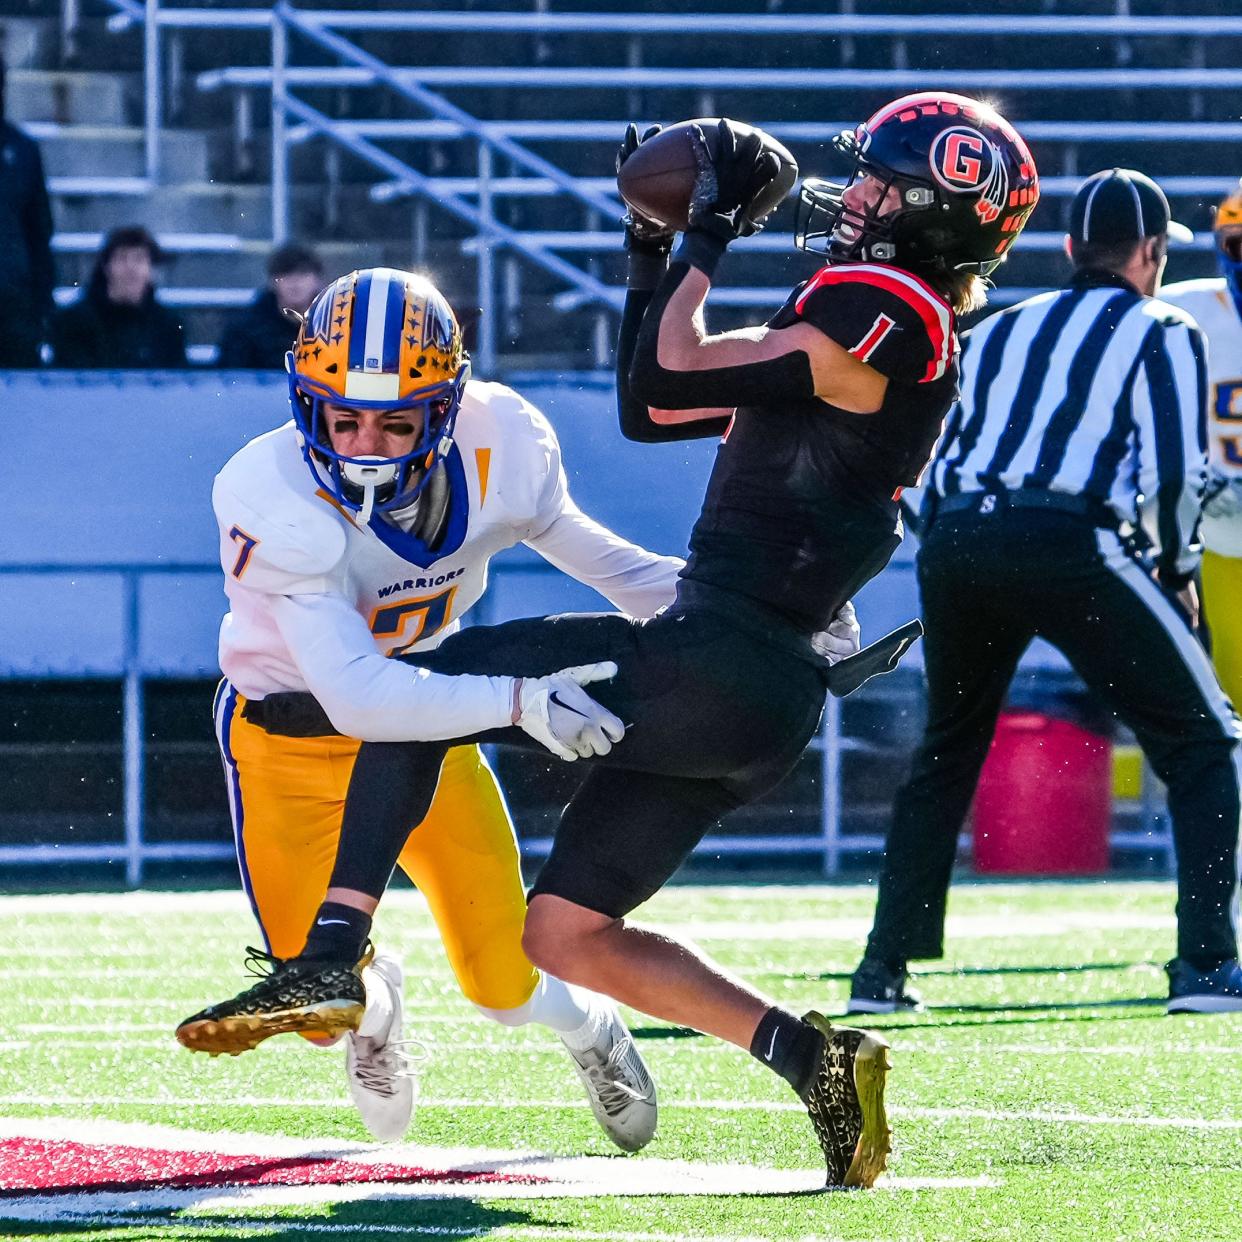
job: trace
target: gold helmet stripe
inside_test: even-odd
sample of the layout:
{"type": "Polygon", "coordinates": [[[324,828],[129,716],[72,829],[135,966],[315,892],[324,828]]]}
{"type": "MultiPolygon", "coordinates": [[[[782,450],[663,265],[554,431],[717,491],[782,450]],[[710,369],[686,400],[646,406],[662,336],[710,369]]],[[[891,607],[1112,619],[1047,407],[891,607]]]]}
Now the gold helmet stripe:
{"type": "Polygon", "coordinates": [[[1228,227],[1242,225],[1242,180],[1240,180],[1238,188],[1218,205],[1215,217],[1214,228],[1218,230],[1228,227]]]}

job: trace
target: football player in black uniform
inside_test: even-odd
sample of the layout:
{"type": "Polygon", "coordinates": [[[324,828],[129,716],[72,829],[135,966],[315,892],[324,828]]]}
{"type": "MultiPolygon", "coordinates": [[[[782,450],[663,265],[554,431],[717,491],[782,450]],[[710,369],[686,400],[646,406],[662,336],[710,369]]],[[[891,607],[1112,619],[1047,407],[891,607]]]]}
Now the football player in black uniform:
{"type": "MultiPolygon", "coordinates": [[[[795,291],[769,325],[707,336],[700,310],[729,241],[761,226],[746,211],[776,170],[760,139],[722,123],[714,157],[699,134],[699,171],[683,244],[669,263],[672,236],[648,221],[629,220],[630,285],[619,344],[619,402],[625,434],[643,440],[724,434],[674,605],[648,622],[611,615],[554,617],[465,630],[412,660],[438,673],[539,676],[573,665],[613,661],[618,673],[591,688],[602,709],[581,727],[582,753],[594,755],[586,779],[563,813],[553,849],[531,893],[523,947],[535,964],[667,1021],[696,1028],[740,1045],[787,1080],[806,1104],[826,1159],[829,1185],[871,1185],[883,1167],[890,1139],[882,1101],[888,1046],[872,1033],[832,1026],[818,1013],[799,1018],[722,971],[689,946],[624,920],[667,881],[714,821],[773,787],[788,773],[817,729],[826,688],[847,691],[852,661],[831,667],[828,630],[852,594],[884,566],[902,537],[897,495],[919,479],[956,391],[955,315],[982,302],[983,277],[1002,260],[1037,200],[1036,169],[1021,138],[995,110],[964,97],[932,92],[899,99],[835,142],[851,163],[843,182],[808,181],[803,187],[800,245],[825,252],[829,264],[795,291]]],[[[324,1006],[349,1003],[372,913],[407,834],[429,805],[447,742],[364,744],[356,762],[331,891],[303,952],[247,993],[186,1021],[226,1042],[243,1032],[249,1046],[270,1034],[316,1024],[324,1006]]],[[[272,731],[330,727],[300,698],[270,697],[251,707],[272,731]]],[[[621,158],[639,143],[631,128],[621,158]]]]}

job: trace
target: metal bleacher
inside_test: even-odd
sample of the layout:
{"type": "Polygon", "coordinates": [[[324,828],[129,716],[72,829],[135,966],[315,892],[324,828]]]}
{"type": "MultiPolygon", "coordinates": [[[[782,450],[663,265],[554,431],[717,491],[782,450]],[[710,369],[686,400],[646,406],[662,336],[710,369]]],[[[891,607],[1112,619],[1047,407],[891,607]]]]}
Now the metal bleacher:
{"type": "MultiPolygon", "coordinates": [[[[957,0],[802,0],[712,0],[717,11],[686,16],[652,0],[636,0],[626,11],[467,0],[450,12],[424,0],[370,0],[374,11],[307,4],[187,6],[141,0],[0,0],[7,42],[9,116],[39,140],[50,175],[62,300],[83,283],[104,231],[122,223],[146,223],[173,257],[160,296],[183,310],[196,361],[209,362],[227,316],[249,301],[272,243],[293,236],[315,244],[330,271],[383,262],[429,269],[461,310],[479,309],[473,353],[479,373],[519,381],[539,400],[566,410],[563,434],[593,511],[653,545],[676,551],[690,525],[687,513],[646,528],[625,506],[693,502],[684,480],[691,450],[644,451],[633,469],[649,486],[620,490],[605,385],[621,285],[620,228],[611,162],[625,123],[727,113],[756,122],[786,141],[810,174],[825,170],[830,137],[902,90],[944,86],[993,97],[1028,137],[1043,175],[1043,199],[993,295],[1002,304],[1057,281],[1069,199],[1080,176],[1114,163],[1141,167],[1164,183],[1178,216],[1202,235],[1170,260],[1171,279],[1210,273],[1209,207],[1241,174],[1236,96],[1242,77],[1242,19],[1193,0],[957,0]]],[[[107,434],[82,446],[86,471],[99,444],[125,445],[131,423],[177,463],[156,481],[168,513],[153,523],[148,498],[91,473],[127,536],[96,555],[67,532],[55,553],[31,552],[50,529],[15,495],[11,546],[0,550],[0,609],[14,639],[0,679],[96,677],[118,682],[123,735],[106,744],[122,757],[124,800],[79,834],[80,858],[120,858],[132,883],[152,861],[226,856],[227,841],[199,842],[193,815],[164,813],[150,786],[216,785],[210,742],[193,742],[201,782],[151,748],[154,683],[204,680],[213,665],[210,631],[220,608],[209,528],[182,549],[180,522],[208,523],[205,480],[269,398],[274,422],[283,406],[278,387],[196,372],[176,377],[105,377],[20,376],[4,383],[10,406],[81,401],[107,434]],[[95,627],[85,638],[66,620],[52,656],[42,615],[68,589],[95,627]],[[168,399],[176,400],[177,433],[160,436],[168,399]]],[[[711,849],[819,855],[826,871],[881,845],[882,817],[919,723],[918,653],[900,672],[828,711],[823,741],[773,803],[733,818],[711,849]]],[[[762,235],[739,244],[712,299],[714,326],[753,320],[781,300],[812,263],[792,248],[792,208],[785,205],[762,235]]],[[[915,604],[909,548],[858,601],[869,634],[906,618],[915,604]]],[[[1168,860],[1169,834],[1149,805],[1113,844],[1168,860]]],[[[522,612],[557,605],[520,563],[522,612]]],[[[3,845],[0,867],[30,858],[29,844],[3,845]]],[[[45,857],[69,855],[48,837],[45,857]]]]}
{"type": "MultiPolygon", "coordinates": [[[[1066,205],[1079,176],[1112,163],[1137,164],[1163,181],[1181,218],[1203,229],[1209,204],[1237,180],[1236,151],[1242,130],[1233,101],[1242,82],[1242,16],[1219,15],[1219,5],[1097,2],[954,6],[840,0],[833,7],[738,1],[712,13],[573,11],[483,6],[444,12],[427,3],[359,10],[288,4],[188,7],[148,0],[96,0],[97,10],[75,3],[70,43],[83,67],[71,74],[31,70],[10,75],[17,117],[42,141],[53,175],[62,268],[80,282],[101,229],[137,217],[152,225],[178,257],[164,286],[166,300],[186,308],[191,337],[205,359],[229,309],[247,302],[271,241],[299,235],[326,247],[333,267],[363,260],[429,266],[460,304],[481,309],[475,355],[486,369],[605,368],[620,290],[619,205],[609,172],[623,122],[725,113],[755,120],[790,144],[808,172],[823,169],[830,136],[893,94],[935,85],[994,97],[1028,136],[1044,177],[1044,199],[998,283],[997,304],[1057,281],[1066,205]]],[[[792,209],[784,207],[764,235],[738,246],[716,298],[723,327],[775,305],[807,266],[791,245],[792,209]]],[[[1173,277],[1207,274],[1211,261],[1205,236],[1173,258],[1173,277]]]]}

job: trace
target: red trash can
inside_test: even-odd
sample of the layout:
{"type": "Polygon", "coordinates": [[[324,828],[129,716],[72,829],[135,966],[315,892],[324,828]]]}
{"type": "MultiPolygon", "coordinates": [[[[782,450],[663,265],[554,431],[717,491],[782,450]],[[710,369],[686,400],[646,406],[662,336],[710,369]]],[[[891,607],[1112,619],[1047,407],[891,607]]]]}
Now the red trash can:
{"type": "Polygon", "coordinates": [[[1064,720],[1029,711],[1002,712],[979,782],[973,806],[974,865],[977,872],[1031,874],[1098,874],[1108,869],[1111,814],[1111,744],[1107,738],[1064,720]]]}

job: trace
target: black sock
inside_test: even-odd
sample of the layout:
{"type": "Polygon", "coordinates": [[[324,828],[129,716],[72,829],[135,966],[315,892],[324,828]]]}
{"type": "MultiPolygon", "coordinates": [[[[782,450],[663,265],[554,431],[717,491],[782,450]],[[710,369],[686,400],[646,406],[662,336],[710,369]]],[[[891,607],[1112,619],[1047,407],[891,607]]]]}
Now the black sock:
{"type": "Polygon", "coordinates": [[[765,1013],[756,1030],[750,1049],[751,1055],[783,1078],[801,1095],[812,1083],[820,1058],[823,1038],[818,1031],[788,1011],[774,1006],[765,1013]]]}
{"type": "Polygon", "coordinates": [[[361,959],[373,921],[370,916],[352,907],[326,900],[320,907],[308,934],[305,946],[300,957],[346,961],[351,965],[361,959]]]}

